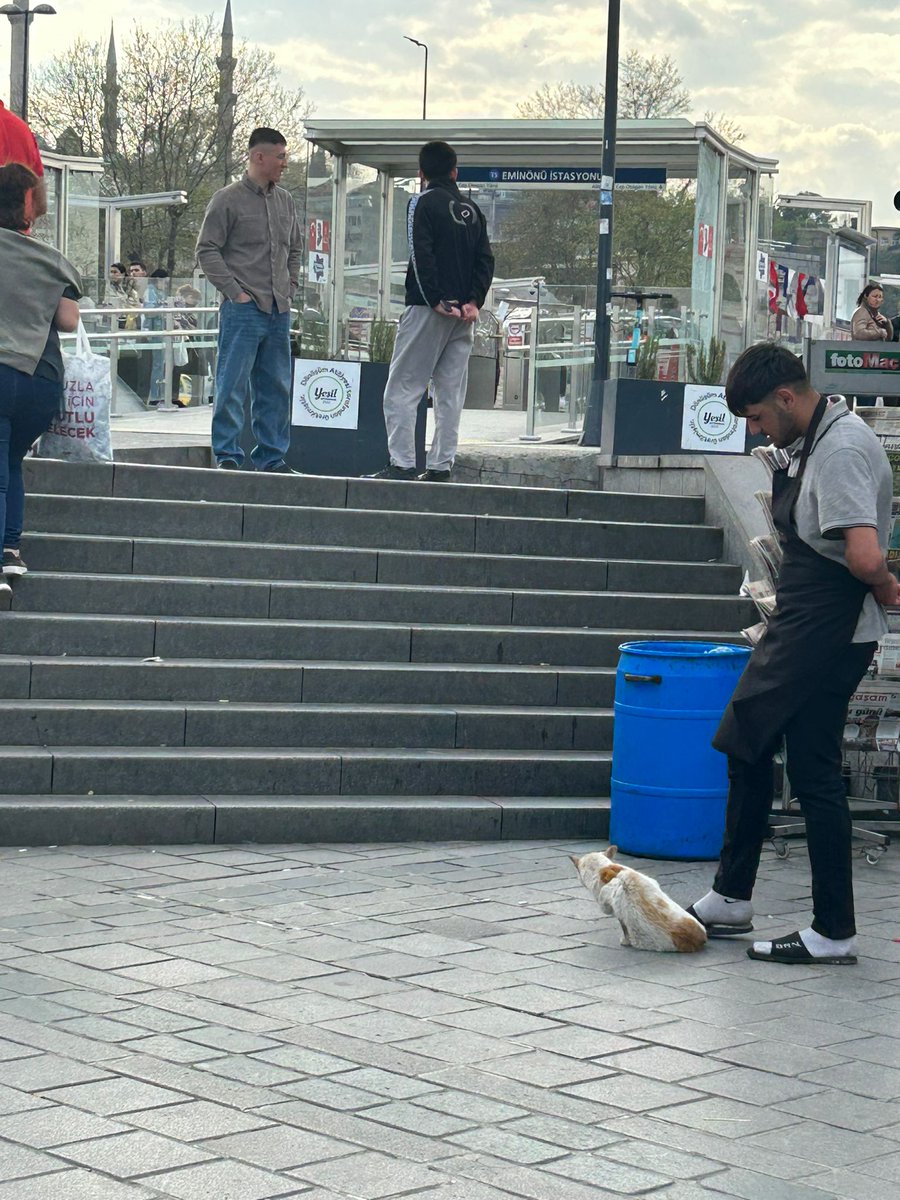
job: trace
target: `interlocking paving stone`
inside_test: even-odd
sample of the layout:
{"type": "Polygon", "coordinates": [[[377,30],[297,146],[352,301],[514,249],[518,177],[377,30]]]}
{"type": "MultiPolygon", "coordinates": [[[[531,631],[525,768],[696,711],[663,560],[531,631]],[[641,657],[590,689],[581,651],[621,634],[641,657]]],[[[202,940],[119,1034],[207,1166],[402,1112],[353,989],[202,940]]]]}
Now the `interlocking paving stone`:
{"type": "Polygon", "coordinates": [[[146,1176],[143,1182],[169,1196],[177,1197],[181,1200],[263,1200],[297,1195],[301,1190],[286,1177],[235,1161],[221,1160],[217,1162],[199,1164],[165,1173],[146,1176]]]}
{"type": "Polygon", "coordinates": [[[406,1164],[377,1153],[364,1153],[292,1172],[299,1178],[336,1189],[364,1200],[376,1200],[380,1198],[425,1189],[441,1180],[429,1167],[416,1164],[406,1164]]]}
{"type": "Polygon", "coordinates": [[[6,1181],[60,1170],[69,1165],[59,1158],[29,1147],[0,1140],[0,1179],[6,1181]]]}
{"type": "MultiPolygon", "coordinates": [[[[814,1200],[897,1200],[900,1189],[900,1033],[900,954],[889,912],[900,876],[892,855],[855,878],[863,952],[857,971],[778,971],[746,962],[744,943],[713,944],[694,957],[642,954],[619,947],[616,930],[571,875],[565,856],[594,846],[508,842],[463,844],[39,849],[0,851],[0,1060],[6,1067],[0,1100],[0,1200],[138,1200],[165,1195],[186,1200],[247,1200],[304,1195],[307,1200],[413,1195],[429,1200],[597,1200],[638,1193],[674,1200],[814,1200]],[[23,1163],[47,1173],[11,1178],[23,1163]]],[[[759,876],[761,927],[779,933],[808,909],[808,881],[802,861],[778,862],[766,849],[759,876]]],[[[682,903],[709,887],[709,865],[640,861],[682,903]]]]}
{"type": "Polygon", "coordinates": [[[210,1159],[210,1155],[200,1149],[145,1131],[137,1131],[60,1146],[56,1151],[60,1157],[113,1176],[133,1177],[184,1166],[210,1159]]]}

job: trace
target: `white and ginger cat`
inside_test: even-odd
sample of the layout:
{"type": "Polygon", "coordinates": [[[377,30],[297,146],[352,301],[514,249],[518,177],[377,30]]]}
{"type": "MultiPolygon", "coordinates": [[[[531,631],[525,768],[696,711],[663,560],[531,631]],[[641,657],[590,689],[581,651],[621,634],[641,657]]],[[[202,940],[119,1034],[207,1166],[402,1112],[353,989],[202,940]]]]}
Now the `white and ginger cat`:
{"type": "Polygon", "coordinates": [[[617,851],[617,846],[610,846],[605,853],[591,853],[580,857],[570,856],[583,883],[593,895],[604,912],[615,917],[622,927],[621,945],[644,950],[688,953],[700,950],[708,940],[704,926],[668,897],[655,880],[633,869],[612,861],[617,851]]]}

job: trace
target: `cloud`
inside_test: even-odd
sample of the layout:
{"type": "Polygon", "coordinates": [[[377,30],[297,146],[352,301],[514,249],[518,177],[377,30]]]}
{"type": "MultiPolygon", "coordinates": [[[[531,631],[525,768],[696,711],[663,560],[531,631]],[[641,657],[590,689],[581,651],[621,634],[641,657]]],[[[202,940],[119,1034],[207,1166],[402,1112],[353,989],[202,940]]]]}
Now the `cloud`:
{"type": "MultiPolygon", "coordinates": [[[[900,138],[896,133],[900,83],[879,66],[900,60],[900,30],[894,5],[872,6],[868,0],[817,0],[816,6],[771,0],[658,0],[652,4],[623,6],[621,49],[637,48],[644,54],[671,54],[679,66],[699,116],[706,108],[722,112],[744,126],[747,150],[782,160],[777,185],[783,192],[811,188],[875,199],[876,221],[893,223],[892,196],[900,185],[900,138]]],[[[423,55],[402,36],[412,35],[429,44],[429,115],[437,117],[511,117],[519,101],[547,81],[600,82],[604,73],[607,7],[596,0],[435,0],[273,0],[232,0],[236,36],[260,43],[274,52],[286,83],[303,85],[321,117],[417,118],[421,110],[423,55]]],[[[67,0],[56,17],[38,18],[32,28],[32,61],[60,52],[78,36],[105,38],[112,18],[122,33],[136,20],[149,29],[161,21],[224,11],[223,0],[67,0]]],[[[0,95],[6,96],[8,38],[0,21],[0,95]]]]}

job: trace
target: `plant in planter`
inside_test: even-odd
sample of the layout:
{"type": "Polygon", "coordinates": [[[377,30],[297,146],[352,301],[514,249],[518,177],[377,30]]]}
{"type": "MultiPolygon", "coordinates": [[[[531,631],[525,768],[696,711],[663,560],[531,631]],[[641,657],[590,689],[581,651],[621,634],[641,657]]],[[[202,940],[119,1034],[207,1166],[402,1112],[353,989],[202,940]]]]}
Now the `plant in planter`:
{"type": "Polygon", "coordinates": [[[320,314],[303,314],[298,317],[296,326],[291,332],[291,352],[293,356],[316,360],[325,360],[330,358],[328,343],[328,325],[320,314]]]}
{"type": "Polygon", "coordinates": [[[712,336],[707,347],[689,344],[687,348],[687,369],[690,382],[705,385],[716,385],[721,384],[726,354],[726,343],[712,336]]]}
{"type": "Polygon", "coordinates": [[[380,318],[373,322],[370,335],[369,352],[370,361],[374,363],[389,363],[392,357],[395,343],[397,330],[394,322],[380,318]]]}
{"type": "Polygon", "coordinates": [[[656,380],[658,376],[658,357],[660,342],[659,336],[652,336],[645,339],[640,345],[637,352],[635,363],[635,378],[642,380],[656,380]]]}

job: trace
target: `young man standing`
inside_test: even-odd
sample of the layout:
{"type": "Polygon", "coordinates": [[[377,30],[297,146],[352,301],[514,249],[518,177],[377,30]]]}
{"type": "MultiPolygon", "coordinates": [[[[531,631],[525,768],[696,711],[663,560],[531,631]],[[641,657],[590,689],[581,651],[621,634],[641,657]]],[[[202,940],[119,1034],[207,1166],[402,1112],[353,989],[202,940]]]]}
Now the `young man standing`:
{"type": "Polygon", "coordinates": [[[248,168],[242,179],[217,191],[208,205],[196,247],[199,267],[224,297],[221,304],[212,435],[212,449],[219,469],[239,469],[245,456],[240,441],[245,419],[245,397],[250,394],[252,431],[256,442],[250,456],[255,470],[292,474],[284,459],[290,443],[290,303],[299,278],[303,241],[293,196],[278,185],[289,158],[284,137],[274,129],[262,127],[250,134],[248,168]]]}
{"type": "Polygon", "coordinates": [[[435,429],[424,474],[418,478],[433,482],[448,481],[456,452],[476,320],[493,278],[494,261],[483,215],[473,202],[464,198],[457,186],[457,154],[446,142],[430,142],[419,153],[419,175],[426,189],[410,200],[407,220],[410,257],[406,278],[406,307],[400,320],[384,398],[384,412],[391,463],[372,478],[416,479],[415,432],[417,407],[429,383],[433,380],[435,429]]]}
{"type": "Polygon", "coordinates": [[[812,926],[748,948],[750,958],[789,964],[851,964],[857,961],[851,862],[851,818],[841,769],[843,734],[849,701],[870,664],[879,638],[888,630],[882,606],[900,603],[900,585],[884,561],[891,526],[892,472],[884,450],[872,430],[848,409],[843,397],[821,397],[810,385],[801,361],[786,348],[766,342],[746,350],[733,364],[725,387],[730,412],[746,419],[750,433],[762,433],[790,455],[788,466],[773,472],[772,513],[784,552],[776,592],[777,610],[748,662],[712,744],[728,756],[729,789],[724,842],[714,888],[688,910],[705,925],[710,936],[732,936],[753,930],[751,898],[773,798],[773,756],[785,739],[789,780],[804,815],[812,877],[812,926]]]}

